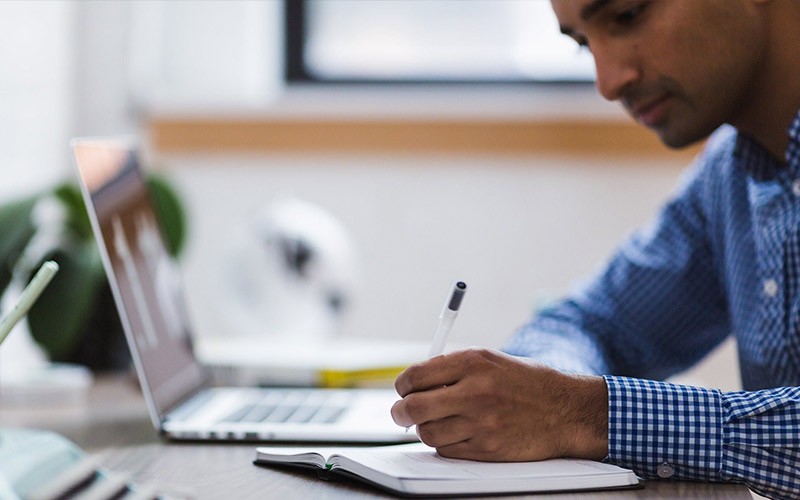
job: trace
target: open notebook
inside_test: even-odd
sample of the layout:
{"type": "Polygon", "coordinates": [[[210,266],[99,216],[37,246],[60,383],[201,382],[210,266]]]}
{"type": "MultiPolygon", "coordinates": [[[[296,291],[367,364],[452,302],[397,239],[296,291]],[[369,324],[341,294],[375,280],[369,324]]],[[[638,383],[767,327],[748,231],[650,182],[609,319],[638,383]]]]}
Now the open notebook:
{"type": "Polygon", "coordinates": [[[254,464],[316,469],[321,478],[349,477],[404,496],[476,495],[611,489],[640,487],[640,481],[634,472],[617,466],[588,460],[570,459],[555,459],[536,462],[482,462],[444,458],[437,454],[435,450],[421,443],[402,445],[354,448],[258,447],[254,464]]]}

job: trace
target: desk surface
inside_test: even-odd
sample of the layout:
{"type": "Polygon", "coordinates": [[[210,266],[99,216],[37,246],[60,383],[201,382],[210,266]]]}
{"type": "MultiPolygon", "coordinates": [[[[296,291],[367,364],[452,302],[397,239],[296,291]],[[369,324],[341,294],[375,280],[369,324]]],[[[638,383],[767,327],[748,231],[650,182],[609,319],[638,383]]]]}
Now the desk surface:
{"type": "MultiPolygon", "coordinates": [[[[32,408],[5,408],[0,415],[0,425],[7,427],[27,427],[52,430],[60,433],[97,457],[106,468],[128,475],[136,482],[147,484],[174,496],[202,499],[233,498],[392,498],[378,490],[355,483],[325,482],[308,473],[257,467],[252,464],[255,453],[255,445],[165,443],[160,441],[149,420],[144,402],[134,379],[130,375],[99,378],[88,395],[86,404],[67,408],[38,407],[32,408]]],[[[562,499],[643,499],[691,498],[752,500],[749,490],[742,485],[712,484],[670,481],[647,482],[642,490],[547,495],[562,499]]],[[[533,495],[528,498],[543,498],[533,495]]]]}

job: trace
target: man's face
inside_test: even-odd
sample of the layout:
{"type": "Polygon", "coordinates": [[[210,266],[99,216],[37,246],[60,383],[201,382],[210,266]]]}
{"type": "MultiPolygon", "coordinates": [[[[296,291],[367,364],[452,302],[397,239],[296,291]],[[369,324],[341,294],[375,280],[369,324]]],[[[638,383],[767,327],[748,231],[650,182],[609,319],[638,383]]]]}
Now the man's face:
{"type": "Polygon", "coordinates": [[[756,3],[748,0],[551,0],[562,31],[590,49],[595,59],[598,91],[608,100],[619,100],[637,121],[655,131],[667,146],[678,148],[702,139],[723,123],[735,123],[752,103],[765,47],[763,28],[756,13],[756,3]]]}

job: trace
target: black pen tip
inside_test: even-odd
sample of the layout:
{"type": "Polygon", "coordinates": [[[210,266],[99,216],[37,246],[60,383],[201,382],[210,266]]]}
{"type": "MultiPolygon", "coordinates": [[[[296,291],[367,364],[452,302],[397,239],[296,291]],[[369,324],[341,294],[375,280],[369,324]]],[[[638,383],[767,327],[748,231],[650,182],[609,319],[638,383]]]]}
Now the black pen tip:
{"type": "Polygon", "coordinates": [[[464,282],[460,281],[454,285],[453,292],[448,305],[448,309],[452,311],[458,311],[463,298],[466,291],[467,286],[464,282]]]}

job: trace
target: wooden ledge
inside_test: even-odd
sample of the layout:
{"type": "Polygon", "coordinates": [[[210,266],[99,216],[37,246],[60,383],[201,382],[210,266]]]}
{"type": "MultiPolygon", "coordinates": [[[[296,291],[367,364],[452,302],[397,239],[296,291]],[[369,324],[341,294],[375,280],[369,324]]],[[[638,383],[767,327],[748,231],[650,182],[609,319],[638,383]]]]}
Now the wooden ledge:
{"type": "Polygon", "coordinates": [[[689,158],[698,152],[699,146],[677,151],[666,149],[653,133],[634,123],[617,121],[563,121],[474,119],[465,120],[399,119],[321,119],[277,118],[271,119],[157,118],[150,122],[149,129],[152,146],[161,153],[220,152],[299,152],[303,153],[326,152],[353,153],[454,153],[591,155],[620,155],[689,158]]]}

